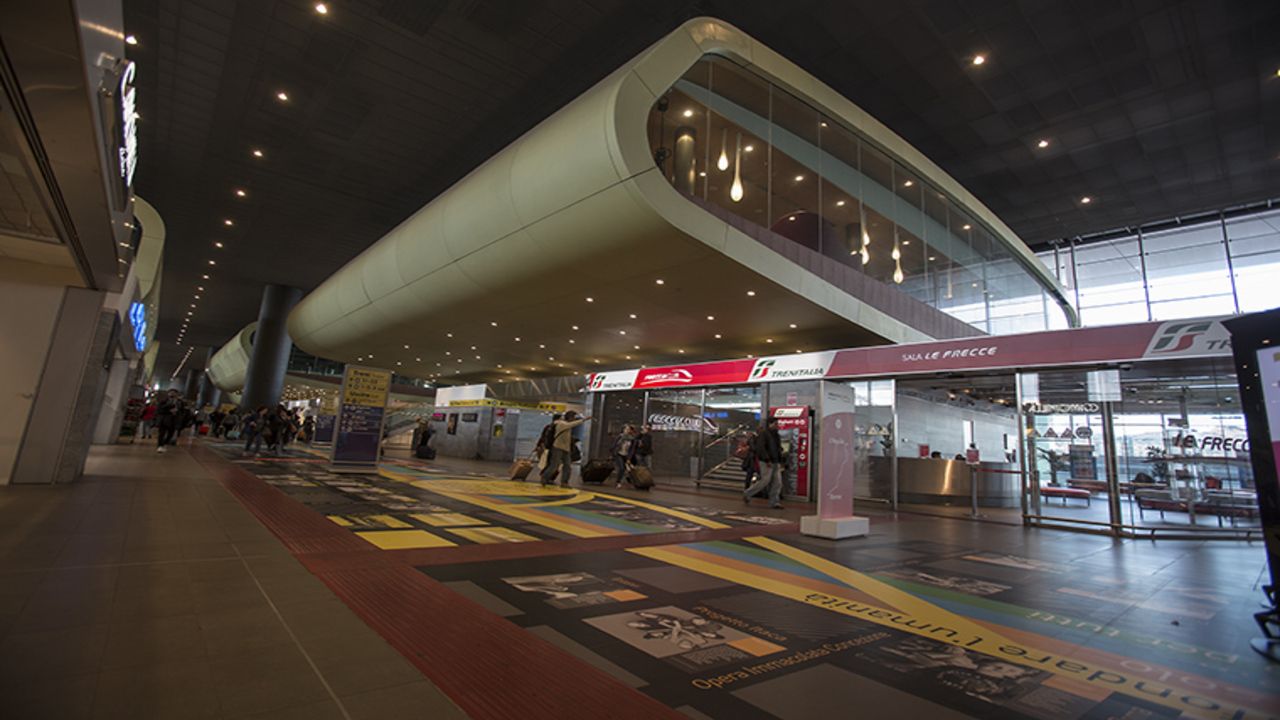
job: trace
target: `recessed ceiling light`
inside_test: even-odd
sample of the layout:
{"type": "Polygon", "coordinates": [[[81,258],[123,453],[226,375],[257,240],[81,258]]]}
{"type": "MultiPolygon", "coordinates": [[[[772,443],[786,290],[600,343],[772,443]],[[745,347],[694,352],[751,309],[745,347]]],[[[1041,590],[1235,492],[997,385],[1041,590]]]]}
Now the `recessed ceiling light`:
{"type": "Polygon", "coordinates": [[[575,344],[576,341],[574,339],[570,339],[568,340],[569,344],[575,344]]]}
{"type": "Polygon", "coordinates": [[[630,360],[633,358],[629,355],[625,355],[624,358],[625,359],[630,360]]]}
{"type": "Polygon", "coordinates": [[[416,362],[420,362],[422,361],[420,357],[418,357],[414,359],[416,362]]]}
{"type": "Polygon", "coordinates": [[[545,349],[547,345],[543,344],[539,344],[539,348],[541,349],[545,349]]]}
{"type": "Polygon", "coordinates": [[[232,226],[234,225],[234,221],[230,219],[224,219],[224,225],[227,226],[232,226]]]}
{"type": "Polygon", "coordinates": [[[203,276],[202,274],[202,279],[208,280],[210,277],[209,275],[205,274],[203,276]]]}
{"type": "Polygon", "coordinates": [[[402,347],[404,347],[404,349],[410,349],[410,345],[406,344],[402,347]]]}
{"type": "Polygon", "coordinates": [[[212,266],[212,265],[216,265],[216,262],[213,260],[208,260],[208,264],[212,266]]]}
{"type": "Polygon", "coordinates": [[[908,179],[903,184],[904,187],[912,187],[914,183],[912,180],[908,179]]]}
{"type": "Polygon", "coordinates": [[[453,335],[450,331],[449,333],[446,333],[446,337],[451,338],[453,337],[453,335]]]}
{"type": "Polygon", "coordinates": [[[706,177],[707,175],[708,174],[704,171],[700,171],[698,174],[699,177],[706,177]]]}
{"type": "Polygon", "coordinates": [[[247,196],[246,190],[241,189],[236,189],[234,192],[237,197],[243,198],[247,196]]]}
{"type": "Polygon", "coordinates": [[[794,179],[795,179],[796,183],[804,180],[804,176],[802,175],[796,175],[794,179]]]}
{"type": "Polygon", "coordinates": [[[1046,148],[1050,145],[1049,140],[1045,139],[1040,139],[1037,144],[1037,147],[1042,148],[1040,149],[1046,148]]]}
{"type": "Polygon", "coordinates": [[[797,328],[797,324],[793,323],[790,323],[789,326],[791,329],[795,329],[797,328]]]}
{"type": "Polygon", "coordinates": [[[594,298],[592,297],[586,297],[585,300],[586,302],[590,303],[594,302],[594,298]]]}
{"type": "Polygon", "coordinates": [[[976,66],[981,65],[985,63],[986,59],[985,55],[979,54],[972,57],[972,64],[976,66]]]}
{"type": "Polygon", "coordinates": [[[514,337],[514,341],[517,342],[521,342],[521,338],[519,337],[514,337]]]}
{"type": "Polygon", "coordinates": [[[217,248],[223,248],[224,246],[223,242],[218,241],[213,244],[217,248]]]}
{"type": "Polygon", "coordinates": [[[709,321],[713,321],[715,320],[715,316],[711,315],[709,315],[705,318],[709,321]]]}
{"type": "Polygon", "coordinates": [[[694,111],[691,109],[687,109],[682,112],[683,117],[688,118],[692,117],[694,115],[694,111]]]}
{"type": "Polygon", "coordinates": [[[929,256],[928,259],[930,261],[934,261],[936,260],[936,256],[929,256]]]}
{"type": "Polygon", "coordinates": [[[493,327],[497,327],[498,325],[499,324],[495,321],[491,321],[490,324],[493,327]]]}
{"type": "Polygon", "coordinates": [[[198,294],[197,294],[193,296],[195,300],[196,299],[200,299],[202,297],[198,294]]]}
{"type": "Polygon", "coordinates": [[[328,13],[328,8],[325,3],[321,2],[314,5],[314,9],[318,14],[325,15],[328,13]]]}
{"type": "Polygon", "coordinates": [[[574,325],[570,327],[572,328],[571,329],[575,331],[579,330],[579,326],[575,325],[574,325]]]}
{"type": "Polygon", "coordinates": [[[905,246],[910,245],[911,241],[909,240],[903,240],[901,244],[905,246]]]}
{"type": "Polygon", "coordinates": [[[451,351],[445,351],[445,355],[447,356],[451,356],[451,351]]]}
{"type": "Polygon", "coordinates": [[[257,158],[263,158],[264,154],[262,150],[258,149],[252,149],[252,155],[257,158]]]}
{"type": "Polygon", "coordinates": [[[788,221],[790,221],[794,222],[796,218],[796,216],[794,215],[792,215],[788,217],[788,221]]]}
{"type": "Polygon", "coordinates": [[[633,319],[637,319],[637,315],[633,313],[631,314],[629,314],[629,318],[635,320],[633,319]]]}
{"type": "Polygon", "coordinates": [[[766,341],[766,343],[773,343],[773,339],[771,338],[767,338],[766,341]]]}
{"type": "Polygon", "coordinates": [[[715,337],[717,339],[721,339],[723,335],[719,334],[715,334],[714,338],[715,337]]]}
{"type": "Polygon", "coordinates": [[[743,148],[745,152],[753,152],[754,148],[754,146],[749,144],[749,145],[744,146],[744,148],[743,148]]]}
{"type": "Polygon", "coordinates": [[[286,102],[290,99],[286,92],[282,91],[278,91],[276,95],[277,99],[282,102],[286,102]]]}
{"type": "Polygon", "coordinates": [[[838,200],[835,204],[837,205],[835,206],[841,207],[845,205],[846,201],[842,200],[838,200]]]}
{"type": "Polygon", "coordinates": [[[620,330],[619,333],[621,335],[625,335],[627,334],[625,330],[620,330]]]}
{"type": "Polygon", "coordinates": [[[640,346],[638,345],[633,345],[633,349],[638,350],[640,350],[640,346]]]}
{"type": "Polygon", "coordinates": [[[754,290],[750,290],[746,293],[748,297],[754,297],[756,294],[754,290]]]}
{"type": "Polygon", "coordinates": [[[1089,196],[1083,196],[1080,200],[1081,205],[1082,204],[1088,204],[1092,202],[1092,198],[1089,196]]]}
{"type": "Polygon", "coordinates": [[[138,43],[137,37],[132,34],[125,36],[124,40],[126,44],[131,45],[137,45],[138,43]]]}
{"type": "Polygon", "coordinates": [[[967,224],[966,224],[962,226],[962,229],[967,231],[971,229],[971,225],[967,224]]]}

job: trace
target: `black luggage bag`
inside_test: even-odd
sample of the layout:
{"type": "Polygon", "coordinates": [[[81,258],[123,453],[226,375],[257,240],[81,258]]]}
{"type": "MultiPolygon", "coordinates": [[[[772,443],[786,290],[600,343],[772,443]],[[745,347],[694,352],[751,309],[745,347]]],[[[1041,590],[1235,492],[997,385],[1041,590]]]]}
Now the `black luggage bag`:
{"type": "Polygon", "coordinates": [[[585,484],[603,484],[614,471],[613,463],[608,460],[602,459],[590,460],[581,467],[582,482],[585,484]]]}

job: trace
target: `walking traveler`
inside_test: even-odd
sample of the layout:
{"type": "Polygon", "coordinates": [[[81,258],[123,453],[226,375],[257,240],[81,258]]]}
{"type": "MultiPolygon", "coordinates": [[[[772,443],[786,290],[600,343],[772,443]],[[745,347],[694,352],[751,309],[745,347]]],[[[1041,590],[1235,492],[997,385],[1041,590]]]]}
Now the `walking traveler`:
{"type": "Polygon", "coordinates": [[[633,463],[637,433],[634,426],[627,424],[622,431],[614,441],[611,452],[617,476],[615,487],[620,487],[627,478],[629,465],[633,463]]]}
{"type": "Polygon", "coordinates": [[[145,405],[140,418],[140,437],[145,440],[150,438],[155,425],[158,398],[154,395],[151,400],[145,405]]]}
{"type": "Polygon", "coordinates": [[[157,431],[157,453],[164,453],[167,445],[173,444],[178,430],[181,417],[183,411],[182,402],[176,390],[170,390],[157,406],[155,420],[157,431]]]}
{"type": "Polygon", "coordinates": [[[744,492],[744,503],[750,504],[750,498],[762,490],[768,489],[770,508],[781,508],[780,497],[782,486],[781,469],[784,460],[776,418],[770,417],[756,435],[753,451],[759,464],[760,474],[756,481],[744,492]]]}
{"type": "Polygon", "coordinates": [[[653,451],[652,425],[644,423],[634,443],[633,464],[651,469],[651,458],[653,451]]]}
{"type": "Polygon", "coordinates": [[[573,429],[590,420],[589,416],[579,417],[575,411],[567,411],[562,419],[553,423],[553,434],[549,454],[549,459],[542,473],[542,482],[544,486],[550,484],[554,471],[559,470],[559,485],[566,488],[571,480],[574,442],[571,434],[573,429]]]}

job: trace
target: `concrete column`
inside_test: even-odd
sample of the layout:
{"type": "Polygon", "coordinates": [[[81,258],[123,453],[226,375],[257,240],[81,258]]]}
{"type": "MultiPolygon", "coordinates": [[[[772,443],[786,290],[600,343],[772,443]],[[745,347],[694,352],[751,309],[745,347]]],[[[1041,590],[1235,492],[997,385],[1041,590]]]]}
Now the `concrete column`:
{"type": "Polygon", "coordinates": [[[281,285],[269,285],[264,289],[242,396],[241,407],[254,408],[260,405],[273,406],[279,402],[292,343],[287,330],[287,316],[303,293],[299,289],[281,285]]]}
{"type": "Polygon", "coordinates": [[[193,402],[198,399],[200,378],[204,371],[191,368],[187,368],[183,376],[182,393],[183,397],[188,400],[193,402]]]}

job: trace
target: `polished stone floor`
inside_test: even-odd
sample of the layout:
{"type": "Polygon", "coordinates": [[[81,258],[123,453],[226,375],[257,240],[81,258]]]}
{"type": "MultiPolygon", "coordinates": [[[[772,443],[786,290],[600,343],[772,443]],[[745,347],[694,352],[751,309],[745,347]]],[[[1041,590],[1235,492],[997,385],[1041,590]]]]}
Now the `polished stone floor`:
{"type": "Polygon", "coordinates": [[[548,490],[501,479],[501,465],[388,457],[378,476],[336,476],[305,447],[282,458],[245,458],[231,445],[202,442],[161,455],[141,446],[94,448],[85,480],[65,487],[0,487],[0,717],[504,718],[629,717],[822,718],[865,707],[872,716],[1082,718],[1259,717],[1280,713],[1280,670],[1247,650],[1266,562],[1259,543],[1133,540],[873,510],[870,537],[837,543],[797,535],[798,503],[778,512],[713,491],[660,487],[647,494],[613,486],[548,490]]]}

